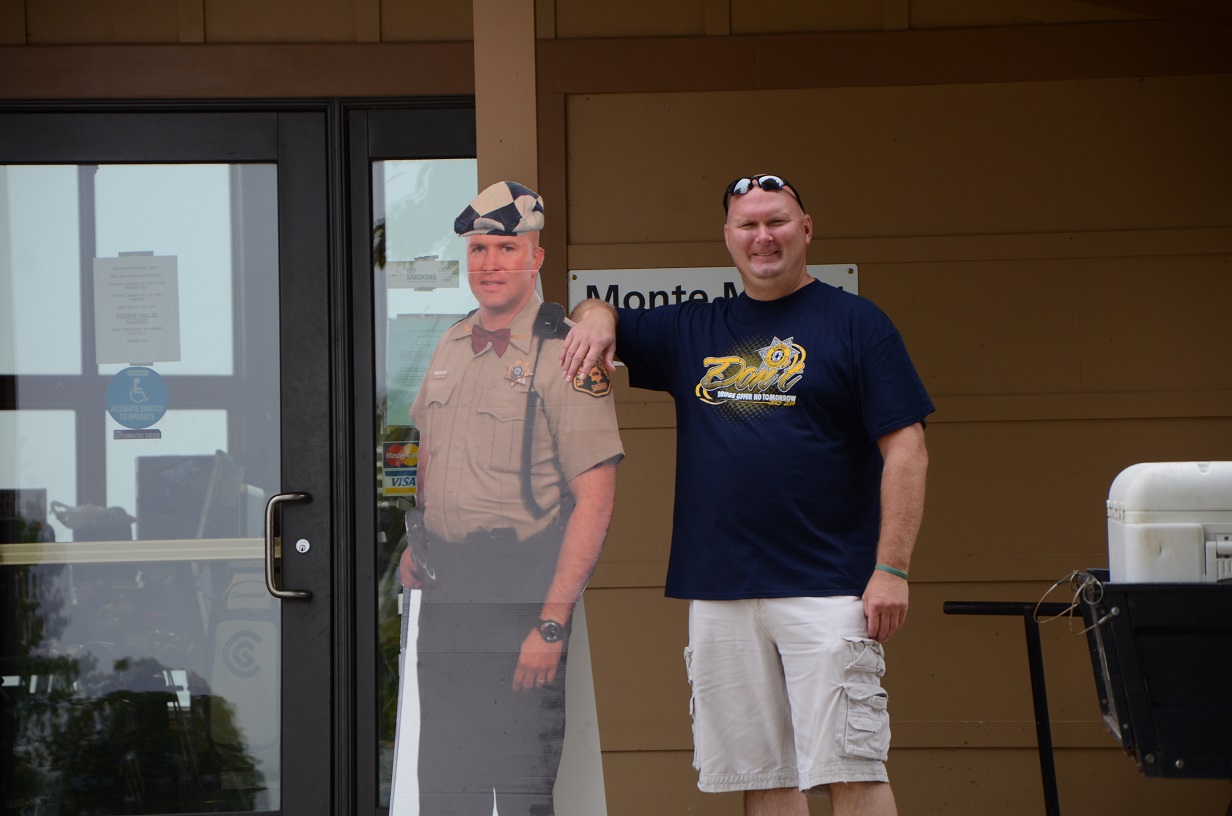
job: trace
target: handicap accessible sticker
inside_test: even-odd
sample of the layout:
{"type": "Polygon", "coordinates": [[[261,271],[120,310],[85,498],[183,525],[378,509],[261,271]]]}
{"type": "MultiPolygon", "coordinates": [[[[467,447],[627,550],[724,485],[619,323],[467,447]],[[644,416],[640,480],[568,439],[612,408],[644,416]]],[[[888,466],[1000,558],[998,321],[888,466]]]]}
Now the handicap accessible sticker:
{"type": "Polygon", "coordinates": [[[108,385],[106,393],[107,411],[118,424],[131,429],[144,429],[158,422],[167,411],[169,394],[165,381],[155,370],[144,367],[129,367],[118,372],[108,385]]]}

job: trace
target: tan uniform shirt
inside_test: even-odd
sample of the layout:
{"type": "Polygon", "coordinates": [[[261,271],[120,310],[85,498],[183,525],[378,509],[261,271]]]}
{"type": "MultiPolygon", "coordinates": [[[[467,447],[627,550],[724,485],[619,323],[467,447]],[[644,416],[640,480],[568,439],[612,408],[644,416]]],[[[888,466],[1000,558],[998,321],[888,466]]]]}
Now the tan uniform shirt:
{"type": "Polygon", "coordinates": [[[563,380],[558,366],[563,340],[547,337],[539,351],[539,339],[532,337],[533,323],[541,302],[534,297],[512,322],[510,346],[500,358],[490,346],[473,354],[470,333],[478,318],[477,312],[450,328],[438,343],[410,415],[430,456],[421,488],[425,497],[425,523],[430,533],[449,542],[462,542],[469,533],[514,527],[520,541],[544,531],[557,515],[569,480],[597,465],[622,454],[610,384],[563,380]],[[522,491],[523,437],[529,388],[532,381],[541,401],[534,414],[531,478],[537,503],[548,512],[537,520],[526,507],[522,491]]]}

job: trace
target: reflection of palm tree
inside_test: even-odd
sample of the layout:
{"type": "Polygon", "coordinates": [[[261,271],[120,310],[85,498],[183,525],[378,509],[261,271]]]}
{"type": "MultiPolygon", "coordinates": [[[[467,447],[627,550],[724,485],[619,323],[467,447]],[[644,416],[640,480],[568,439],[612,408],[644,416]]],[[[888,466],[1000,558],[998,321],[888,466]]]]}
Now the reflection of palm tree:
{"type": "Polygon", "coordinates": [[[373,227],[373,263],[376,268],[381,269],[385,267],[387,258],[386,249],[386,226],[384,220],[378,220],[373,227]]]}
{"type": "MultiPolygon", "coordinates": [[[[64,682],[54,692],[65,695],[76,678],[76,666],[67,658],[40,657],[44,644],[58,639],[68,624],[68,617],[63,613],[65,599],[57,579],[66,568],[62,565],[33,565],[0,569],[0,657],[3,661],[3,674],[23,678],[35,675],[64,677],[64,682]],[[32,663],[44,665],[46,672],[25,670],[32,663]]],[[[0,700],[0,784],[6,800],[24,802],[33,800],[47,789],[42,780],[37,757],[24,756],[17,746],[18,732],[30,714],[17,694],[25,690],[23,685],[14,690],[6,689],[0,700]]],[[[51,528],[43,523],[28,519],[18,519],[15,540],[19,542],[40,541],[51,528]]]]}

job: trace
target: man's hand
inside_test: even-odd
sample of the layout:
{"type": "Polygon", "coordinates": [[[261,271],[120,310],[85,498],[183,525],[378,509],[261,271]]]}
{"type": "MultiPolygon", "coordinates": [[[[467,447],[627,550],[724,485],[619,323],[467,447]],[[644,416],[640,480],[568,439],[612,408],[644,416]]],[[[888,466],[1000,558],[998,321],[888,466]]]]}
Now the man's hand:
{"type": "Polygon", "coordinates": [[[513,691],[529,691],[549,685],[555,680],[564,645],[563,640],[552,643],[545,642],[537,629],[532,629],[523,642],[513,680],[513,691]]]}
{"type": "Polygon", "coordinates": [[[864,612],[867,622],[869,637],[883,643],[889,640],[901,627],[905,621],[908,607],[908,582],[899,577],[881,570],[874,570],[862,596],[864,612]]]}
{"type": "Polygon", "coordinates": [[[614,308],[601,301],[592,299],[582,302],[573,312],[572,319],[575,323],[565,339],[560,360],[564,379],[571,380],[588,372],[597,365],[602,364],[609,373],[615,369],[617,316],[614,308]]]}

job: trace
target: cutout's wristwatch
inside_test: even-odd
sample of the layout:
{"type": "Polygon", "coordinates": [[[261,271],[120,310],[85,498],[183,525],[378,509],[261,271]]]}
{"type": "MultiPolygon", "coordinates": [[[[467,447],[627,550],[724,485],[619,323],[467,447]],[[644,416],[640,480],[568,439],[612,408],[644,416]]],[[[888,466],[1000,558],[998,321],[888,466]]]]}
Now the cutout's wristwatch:
{"type": "Polygon", "coordinates": [[[537,626],[538,631],[545,642],[550,643],[558,642],[561,638],[563,633],[563,626],[559,623],[553,620],[547,619],[541,619],[537,626]]]}

